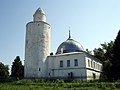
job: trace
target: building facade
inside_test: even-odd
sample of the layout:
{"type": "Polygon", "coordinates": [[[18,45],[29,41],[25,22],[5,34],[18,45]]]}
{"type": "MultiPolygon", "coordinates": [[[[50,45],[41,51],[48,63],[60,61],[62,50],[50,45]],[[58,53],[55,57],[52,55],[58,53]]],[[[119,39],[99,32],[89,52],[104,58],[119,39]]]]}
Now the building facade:
{"type": "Polygon", "coordinates": [[[61,43],[57,50],[55,55],[51,54],[50,56],[50,31],[51,27],[50,26],[46,21],[46,16],[44,12],[41,8],[38,8],[34,15],[32,16],[34,17],[33,21],[28,23],[26,26],[26,34],[25,53],[25,74],[25,78],[45,78],[50,79],[48,78],[63,79],[80,79],[84,80],[99,79],[102,71],[102,62],[93,56],[85,52],[82,45],[78,42],[76,40],[72,39],[69,31],[69,36],[67,40],[61,43]]]}

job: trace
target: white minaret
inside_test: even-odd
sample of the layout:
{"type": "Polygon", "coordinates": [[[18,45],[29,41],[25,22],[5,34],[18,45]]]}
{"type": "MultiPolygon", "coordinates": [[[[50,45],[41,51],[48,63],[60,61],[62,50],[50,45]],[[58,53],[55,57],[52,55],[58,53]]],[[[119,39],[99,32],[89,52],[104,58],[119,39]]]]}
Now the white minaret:
{"type": "Polygon", "coordinates": [[[50,26],[46,21],[46,16],[44,12],[41,8],[38,8],[33,16],[34,18],[32,22],[27,23],[26,28],[26,34],[25,51],[25,67],[24,74],[25,78],[36,78],[45,77],[46,75],[45,69],[46,71],[45,61],[48,55],[50,55],[50,31],[51,27],[50,26]]]}

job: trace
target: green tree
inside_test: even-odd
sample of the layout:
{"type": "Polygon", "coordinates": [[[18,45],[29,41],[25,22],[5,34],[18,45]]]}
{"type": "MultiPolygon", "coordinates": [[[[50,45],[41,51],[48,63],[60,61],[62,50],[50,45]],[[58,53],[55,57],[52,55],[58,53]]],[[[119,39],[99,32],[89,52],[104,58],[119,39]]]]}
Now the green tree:
{"type": "Polygon", "coordinates": [[[101,44],[101,48],[96,49],[96,48],[93,50],[94,54],[95,57],[99,59],[103,62],[103,75],[102,75],[104,79],[109,80],[110,80],[111,76],[111,68],[110,70],[111,66],[112,66],[111,61],[113,57],[113,47],[114,43],[115,42],[111,41],[108,43],[101,44]]]}
{"type": "Polygon", "coordinates": [[[0,80],[3,79],[7,79],[9,76],[9,71],[7,70],[9,70],[8,66],[3,64],[4,63],[0,63],[0,80]]]}
{"type": "Polygon", "coordinates": [[[96,48],[92,51],[94,52],[94,56],[99,59],[103,62],[105,59],[104,53],[105,55],[105,53],[103,49],[104,48],[100,48],[96,49],[96,48]]]}
{"type": "Polygon", "coordinates": [[[114,41],[111,41],[108,43],[101,44],[102,47],[104,51],[104,54],[105,58],[104,58],[106,62],[107,59],[108,61],[109,59],[110,63],[113,57],[113,49],[114,41]]]}
{"type": "Polygon", "coordinates": [[[88,54],[92,54],[92,51],[89,51],[87,48],[86,51],[88,54]]]}
{"type": "Polygon", "coordinates": [[[110,61],[109,60],[105,60],[103,63],[103,77],[101,77],[105,80],[110,80],[111,76],[111,69],[110,69],[112,65],[110,61]]]}
{"type": "Polygon", "coordinates": [[[21,57],[17,56],[12,64],[11,73],[11,77],[14,77],[16,79],[22,79],[24,76],[24,65],[23,67],[21,60],[20,62],[20,58],[21,57]]]}
{"type": "Polygon", "coordinates": [[[120,80],[120,70],[118,70],[120,67],[120,29],[118,33],[118,34],[115,40],[113,48],[113,59],[111,61],[112,65],[111,70],[111,76],[112,80],[120,80]]]}

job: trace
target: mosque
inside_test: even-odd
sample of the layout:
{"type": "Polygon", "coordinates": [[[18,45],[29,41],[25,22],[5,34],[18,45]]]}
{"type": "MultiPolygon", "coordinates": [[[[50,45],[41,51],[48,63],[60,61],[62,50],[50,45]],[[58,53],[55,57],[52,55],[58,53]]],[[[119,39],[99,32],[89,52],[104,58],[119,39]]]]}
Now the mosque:
{"type": "Polygon", "coordinates": [[[50,53],[50,36],[51,26],[46,21],[46,16],[44,12],[41,8],[38,8],[33,16],[33,21],[27,23],[26,27],[26,31],[25,50],[25,59],[24,66],[25,64],[24,77],[27,78],[35,78],[60,79],[69,79],[88,80],[99,79],[101,75],[102,69],[102,62],[98,59],[86,52],[85,52],[83,47],[80,43],[70,37],[70,31],[68,39],[60,44],[54,56],[53,53],[50,53]]]}

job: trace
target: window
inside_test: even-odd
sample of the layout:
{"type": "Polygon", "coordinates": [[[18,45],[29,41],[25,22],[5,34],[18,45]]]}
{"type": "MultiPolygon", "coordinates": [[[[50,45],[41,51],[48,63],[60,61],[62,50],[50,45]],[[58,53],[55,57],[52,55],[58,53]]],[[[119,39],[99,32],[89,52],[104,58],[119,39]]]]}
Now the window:
{"type": "Polygon", "coordinates": [[[97,63],[97,68],[95,69],[98,69],[98,65],[97,63]]]}
{"type": "Polygon", "coordinates": [[[98,65],[98,70],[101,70],[101,65],[98,65]]]}
{"type": "Polygon", "coordinates": [[[40,71],[41,71],[40,67],[39,70],[40,71]]]}
{"type": "Polygon", "coordinates": [[[70,67],[70,60],[67,60],[67,67],[70,67]]]}
{"type": "Polygon", "coordinates": [[[74,59],[74,66],[78,66],[78,59],[74,59]]]}
{"type": "Polygon", "coordinates": [[[93,66],[93,64],[91,60],[91,69],[93,66]]]}
{"type": "Polygon", "coordinates": [[[95,68],[95,62],[93,62],[93,68],[95,68]]]}
{"type": "Polygon", "coordinates": [[[60,61],[60,67],[63,67],[63,61],[60,61]]]}
{"type": "Polygon", "coordinates": [[[98,71],[99,69],[99,63],[97,67],[98,67],[98,71]]]}
{"type": "Polygon", "coordinates": [[[90,67],[90,60],[88,60],[88,67],[90,67]]]}
{"type": "Polygon", "coordinates": [[[97,69],[97,64],[96,62],[95,69],[97,69]]]}

